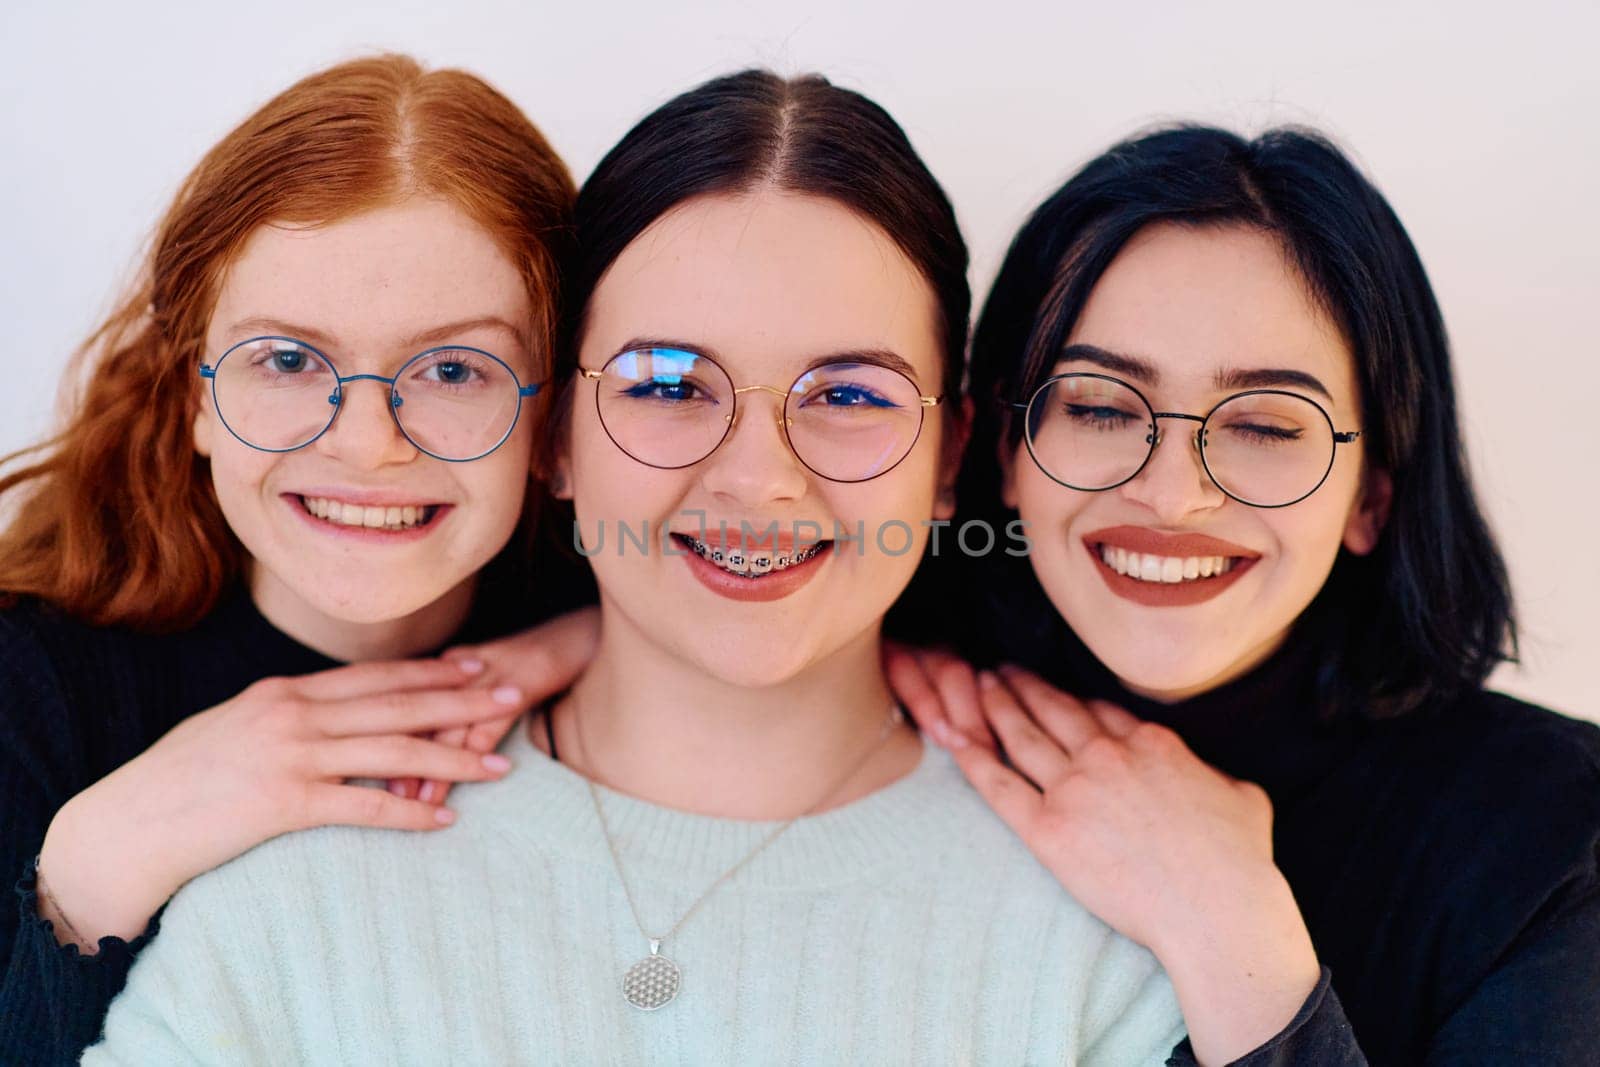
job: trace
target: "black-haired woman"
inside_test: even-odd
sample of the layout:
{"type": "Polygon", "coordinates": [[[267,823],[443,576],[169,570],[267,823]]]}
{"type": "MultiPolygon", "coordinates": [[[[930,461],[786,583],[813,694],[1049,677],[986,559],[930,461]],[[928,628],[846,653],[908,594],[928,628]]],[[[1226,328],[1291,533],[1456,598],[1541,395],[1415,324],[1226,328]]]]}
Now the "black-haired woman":
{"type": "Polygon", "coordinates": [[[1218,129],[1182,127],[1123,142],[1089,163],[1036,211],[1014,240],[976,331],[971,374],[978,417],[959,485],[960,521],[1028,522],[1030,556],[956,557],[961,652],[978,664],[1022,663],[978,675],[946,656],[906,655],[891,673],[922,725],[953,748],[966,774],[1069,890],[1114,927],[1152,949],[1172,976],[1201,1063],[1593,1063],[1600,1047],[1600,729],[1483,689],[1491,668],[1516,652],[1507,572],[1473,495],[1460,442],[1445,328],[1418,255],[1388,203],[1336,148],[1315,133],[1280,129],[1249,141],[1218,129]]]}

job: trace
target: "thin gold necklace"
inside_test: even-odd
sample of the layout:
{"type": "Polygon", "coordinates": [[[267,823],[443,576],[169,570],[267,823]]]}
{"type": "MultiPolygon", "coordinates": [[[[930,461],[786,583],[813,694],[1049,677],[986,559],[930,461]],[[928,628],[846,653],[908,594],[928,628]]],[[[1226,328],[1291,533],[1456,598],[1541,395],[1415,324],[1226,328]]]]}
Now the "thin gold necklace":
{"type": "MultiPolygon", "coordinates": [[[[682,971],[674,961],[660,952],[661,944],[674,935],[714,891],[755,858],[800,819],[813,813],[849,781],[883,745],[904,718],[898,706],[892,705],[876,740],[839,779],[806,810],[782,823],[702,892],[665,934],[654,936],[647,932],[631,889],[596,786],[588,774],[583,777],[636,926],[649,945],[650,952],[626,971],[622,979],[622,995],[632,1006],[645,1011],[657,1010],[674,1000],[682,988],[682,971]]],[[[581,718],[574,709],[574,726],[580,748],[591,771],[595,768],[582,731],[581,718]]]]}

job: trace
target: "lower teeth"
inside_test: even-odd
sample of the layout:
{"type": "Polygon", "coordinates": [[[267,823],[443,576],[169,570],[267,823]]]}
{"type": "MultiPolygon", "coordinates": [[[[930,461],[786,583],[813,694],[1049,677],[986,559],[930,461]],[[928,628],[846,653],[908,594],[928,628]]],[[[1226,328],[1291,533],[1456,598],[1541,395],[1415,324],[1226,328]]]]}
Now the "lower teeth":
{"type": "Polygon", "coordinates": [[[679,535],[680,539],[697,555],[730,574],[753,580],[803,563],[817,555],[825,547],[826,542],[808,546],[791,553],[774,556],[745,557],[742,553],[728,552],[720,548],[715,548],[686,535],[679,535]]]}

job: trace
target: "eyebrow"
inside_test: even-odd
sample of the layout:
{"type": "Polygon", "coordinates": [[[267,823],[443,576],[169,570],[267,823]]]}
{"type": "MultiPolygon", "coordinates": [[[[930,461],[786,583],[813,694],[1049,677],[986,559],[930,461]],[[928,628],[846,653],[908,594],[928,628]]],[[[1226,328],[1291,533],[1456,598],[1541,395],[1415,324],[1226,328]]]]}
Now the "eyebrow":
{"type": "MultiPolygon", "coordinates": [[[[806,363],[799,373],[803,374],[828,364],[847,363],[876,365],[899,372],[914,383],[918,381],[916,369],[908,360],[891,350],[878,348],[861,348],[841,350],[817,356],[806,363]]],[[[648,349],[671,349],[684,351],[722,362],[714,350],[708,346],[672,339],[635,337],[617,350],[617,354],[648,349]]]]}
{"type": "MultiPolygon", "coordinates": [[[[453,337],[476,330],[493,330],[509,336],[525,351],[531,351],[525,332],[499,316],[487,315],[457,321],[426,329],[402,339],[396,345],[401,348],[423,347],[447,341],[453,337]]],[[[255,316],[238,321],[228,330],[231,335],[246,333],[265,333],[286,336],[325,347],[338,348],[340,343],[330,334],[311,326],[268,317],[255,316]]]]}
{"type": "MultiPolygon", "coordinates": [[[[1293,386],[1319,393],[1331,403],[1335,401],[1329,389],[1316,377],[1306,372],[1285,368],[1223,368],[1213,376],[1213,385],[1220,390],[1260,389],[1293,386]]],[[[1112,352],[1094,345],[1076,344],[1065,347],[1057,362],[1087,362],[1145,385],[1159,385],[1160,374],[1151,362],[1134,356],[1112,352]]]]}

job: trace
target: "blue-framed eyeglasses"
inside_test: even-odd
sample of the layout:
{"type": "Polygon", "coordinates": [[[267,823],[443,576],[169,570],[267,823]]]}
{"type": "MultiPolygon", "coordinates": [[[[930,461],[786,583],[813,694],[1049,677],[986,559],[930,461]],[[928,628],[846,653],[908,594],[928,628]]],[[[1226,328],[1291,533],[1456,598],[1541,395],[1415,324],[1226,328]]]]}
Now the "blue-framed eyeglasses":
{"type": "Polygon", "coordinates": [[[311,444],[328,431],[341,410],[345,384],[368,379],[389,386],[389,410],[403,436],[422,453],[447,462],[466,462],[488,456],[509,438],[518,421],[523,400],[538,395],[543,383],[522,384],[511,367],[488,351],[454,344],[429,348],[408,359],[391,378],[373,374],[340,375],[329,357],[308,343],[288,336],[251,337],[228,348],[213,364],[202,364],[198,373],[209,382],[218,417],[232,435],[247,446],[266,452],[289,452],[311,444]]]}

